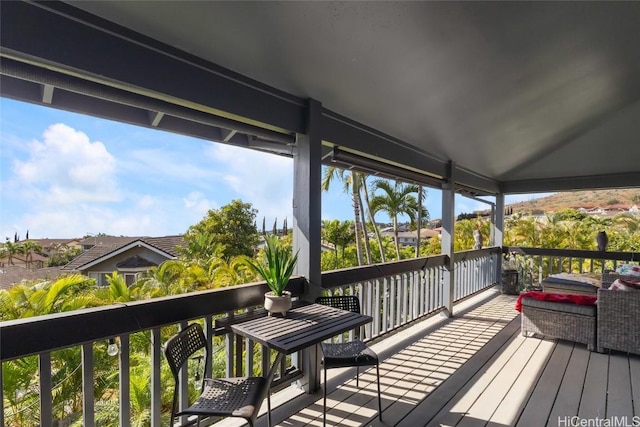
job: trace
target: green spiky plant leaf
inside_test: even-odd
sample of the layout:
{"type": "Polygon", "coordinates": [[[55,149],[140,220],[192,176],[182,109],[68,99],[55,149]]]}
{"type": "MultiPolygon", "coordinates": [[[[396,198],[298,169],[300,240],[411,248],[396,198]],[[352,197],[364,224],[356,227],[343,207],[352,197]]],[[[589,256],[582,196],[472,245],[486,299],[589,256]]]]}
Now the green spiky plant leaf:
{"type": "Polygon", "coordinates": [[[248,258],[245,259],[247,265],[262,277],[266,282],[270,290],[277,296],[281,296],[287,285],[297,262],[298,252],[294,256],[288,248],[282,246],[277,236],[271,236],[265,237],[266,243],[264,250],[264,259],[261,263],[248,258]]]}

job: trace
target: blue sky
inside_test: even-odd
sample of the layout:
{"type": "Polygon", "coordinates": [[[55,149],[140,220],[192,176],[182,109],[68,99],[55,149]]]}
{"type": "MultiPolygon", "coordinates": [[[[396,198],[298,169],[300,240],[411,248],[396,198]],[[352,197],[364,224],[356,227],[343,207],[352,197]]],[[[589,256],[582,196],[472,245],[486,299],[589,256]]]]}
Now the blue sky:
{"type": "MultiPolygon", "coordinates": [[[[191,225],[201,220],[209,209],[217,209],[236,199],[251,203],[258,211],[257,220],[259,227],[264,216],[269,229],[277,217],[279,226],[285,217],[292,226],[292,180],[293,161],[287,158],[221,144],[6,99],[0,97],[0,238],[13,237],[16,232],[23,239],[28,229],[30,238],[69,238],[98,233],[132,236],[156,236],[182,234],[191,225]]],[[[353,219],[350,199],[338,182],[333,189],[322,196],[322,219],[353,219]]],[[[433,218],[441,217],[441,192],[428,188],[426,206],[433,218]]],[[[486,208],[486,204],[462,197],[456,197],[456,214],[486,208]]],[[[530,195],[508,197],[508,202],[531,199],[530,195]]],[[[381,222],[389,220],[382,214],[375,219],[381,222]]]]}

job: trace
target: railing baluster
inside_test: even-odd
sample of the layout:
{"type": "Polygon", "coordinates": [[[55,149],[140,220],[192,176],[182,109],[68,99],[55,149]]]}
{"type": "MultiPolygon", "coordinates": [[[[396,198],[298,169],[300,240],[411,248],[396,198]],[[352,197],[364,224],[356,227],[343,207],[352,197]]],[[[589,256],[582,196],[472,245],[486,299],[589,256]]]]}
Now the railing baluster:
{"type": "Polygon", "coordinates": [[[395,277],[388,277],[390,286],[389,295],[389,305],[390,309],[389,318],[389,330],[393,330],[395,326],[395,311],[397,300],[395,289],[395,277]]]}
{"type": "MultiPolygon", "coordinates": [[[[373,283],[374,282],[370,281],[365,282],[366,290],[367,314],[371,316],[375,316],[375,312],[373,302],[374,295],[373,294],[373,283]]],[[[364,326],[367,332],[366,337],[370,339],[373,335],[373,323],[369,323],[364,326]]],[[[377,303],[376,306],[377,308],[377,303]]]]}
{"type": "MultiPolygon", "coordinates": [[[[3,373],[2,364],[2,363],[0,361],[0,402],[4,402],[4,387],[2,371],[3,373]]],[[[5,425],[4,420],[4,403],[0,408],[0,426],[4,426],[5,425]]]]}
{"type": "Polygon", "coordinates": [[[82,344],[82,379],[83,401],[83,427],[95,427],[95,421],[94,382],[93,343],[82,344]]]}
{"type": "Polygon", "coordinates": [[[382,332],[385,333],[389,330],[389,315],[390,311],[389,302],[390,297],[389,293],[390,291],[389,280],[385,277],[382,282],[383,286],[383,297],[382,320],[382,332]]]}
{"type": "MultiPolygon", "coordinates": [[[[188,369],[182,369],[179,373],[180,377],[179,386],[179,393],[178,402],[180,410],[187,408],[189,405],[189,382],[188,369]]],[[[189,324],[185,321],[179,323],[180,330],[184,330],[189,324]]],[[[186,415],[181,418],[181,423],[185,424],[189,418],[186,415]]]]}
{"type": "Polygon", "coordinates": [[[424,315],[426,311],[425,308],[426,291],[425,288],[425,273],[423,269],[418,272],[419,288],[419,295],[418,316],[424,315]]]}
{"type": "Polygon", "coordinates": [[[432,267],[429,272],[429,286],[430,300],[429,311],[433,311],[438,304],[437,298],[438,278],[438,270],[432,267]]]}
{"type": "Polygon", "coordinates": [[[380,279],[376,279],[374,283],[375,290],[374,301],[375,299],[374,309],[375,307],[374,318],[374,336],[380,336],[380,300],[381,302],[380,295],[380,279]]]}
{"type": "Polygon", "coordinates": [[[402,319],[403,315],[404,297],[403,288],[404,290],[402,276],[403,275],[399,274],[396,276],[397,284],[397,295],[398,301],[397,305],[396,314],[395,325],[400,326],[403,324],[402,319]]]}
{"type": "Polygon", "coordinates": [[[411,278],[412,286],[411,286],[413,297],[413,311],[412,320],[417,319],[420,315],[420,300],[422,297],[422,293],[420,288],[423,282],[420,279],[420,270],[411,273],[411,278]]]}
{"type": "Polygon", "coordinates": [[[119,399],[120,409],[119,413],[120,425],[122,427],[129,427],[131,418],[130,385],[130,337],[128,333],[124,335],[120,336],[120,349],[118,357],[119,365],[119,399]]]}
{"type": "MultiPolygon", "coordinates": [[[[225,377],[234,377],[234,372],[235,348],[233,344],[234,340],[234,336],[231,334],[226,334],[225,337],[226,357],[225,360],[225,377]]],[[[227,316],[232,317],[234,313],[230,312],[232,313],[227,313],[227,316]]]]}
{"type": "Polygon", "coordinates": [[[161,375],[161,355],[162,351],[161,334],[160,328],[153,328],[151,331],[150,357],[151,361],[151,427],[161,427],[161,408],[162,404],[161,399],[162,392],[161,375]]]}
{"type": "Polygon", "coordinates": [[[52,390],[51,353],[49,352],[39,354],[39,375],[40,405],[40,426],[49,426],[53,425],[52,390]]]}
{"type": "Polygon", "coordinates": [[[406,320],[406,308],[407,294],[406,277],[403,273],[398,275],[399,279],[400,287],[399,293],[400,305],[398,312],[399,316],[397,320],[398,327],[404,324],[406,320]]]}

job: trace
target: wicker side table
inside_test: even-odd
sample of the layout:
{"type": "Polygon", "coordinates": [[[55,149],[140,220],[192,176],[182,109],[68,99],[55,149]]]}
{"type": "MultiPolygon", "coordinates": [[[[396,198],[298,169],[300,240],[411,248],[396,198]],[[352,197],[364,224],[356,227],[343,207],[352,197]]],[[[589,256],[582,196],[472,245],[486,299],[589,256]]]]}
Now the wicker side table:
{"type": "Polygon", "coordinates": [[[567,340],[586,344],[588,350],[594,351],[596,347],[596,307],[549,301],[542,301],[526,297],[522,299],[521,330],[523,336],[542,335],[548,337],[567,340]]]}

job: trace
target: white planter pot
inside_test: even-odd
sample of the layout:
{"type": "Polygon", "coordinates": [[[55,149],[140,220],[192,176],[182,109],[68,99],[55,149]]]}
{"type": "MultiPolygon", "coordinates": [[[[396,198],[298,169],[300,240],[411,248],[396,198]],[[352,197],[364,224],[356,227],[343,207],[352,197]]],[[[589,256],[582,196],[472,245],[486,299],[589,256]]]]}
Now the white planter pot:
{"type": "Polygon", "coordinates": [[[287,291],[284,291],[282,296],[275,296],[271,290],[265,294],[264,308],[269,312],[269,316],[275,313],[279,313],[285,315],[287,311],[291,308],[292,304],[291,299],[291,293],[287,291]]]}

